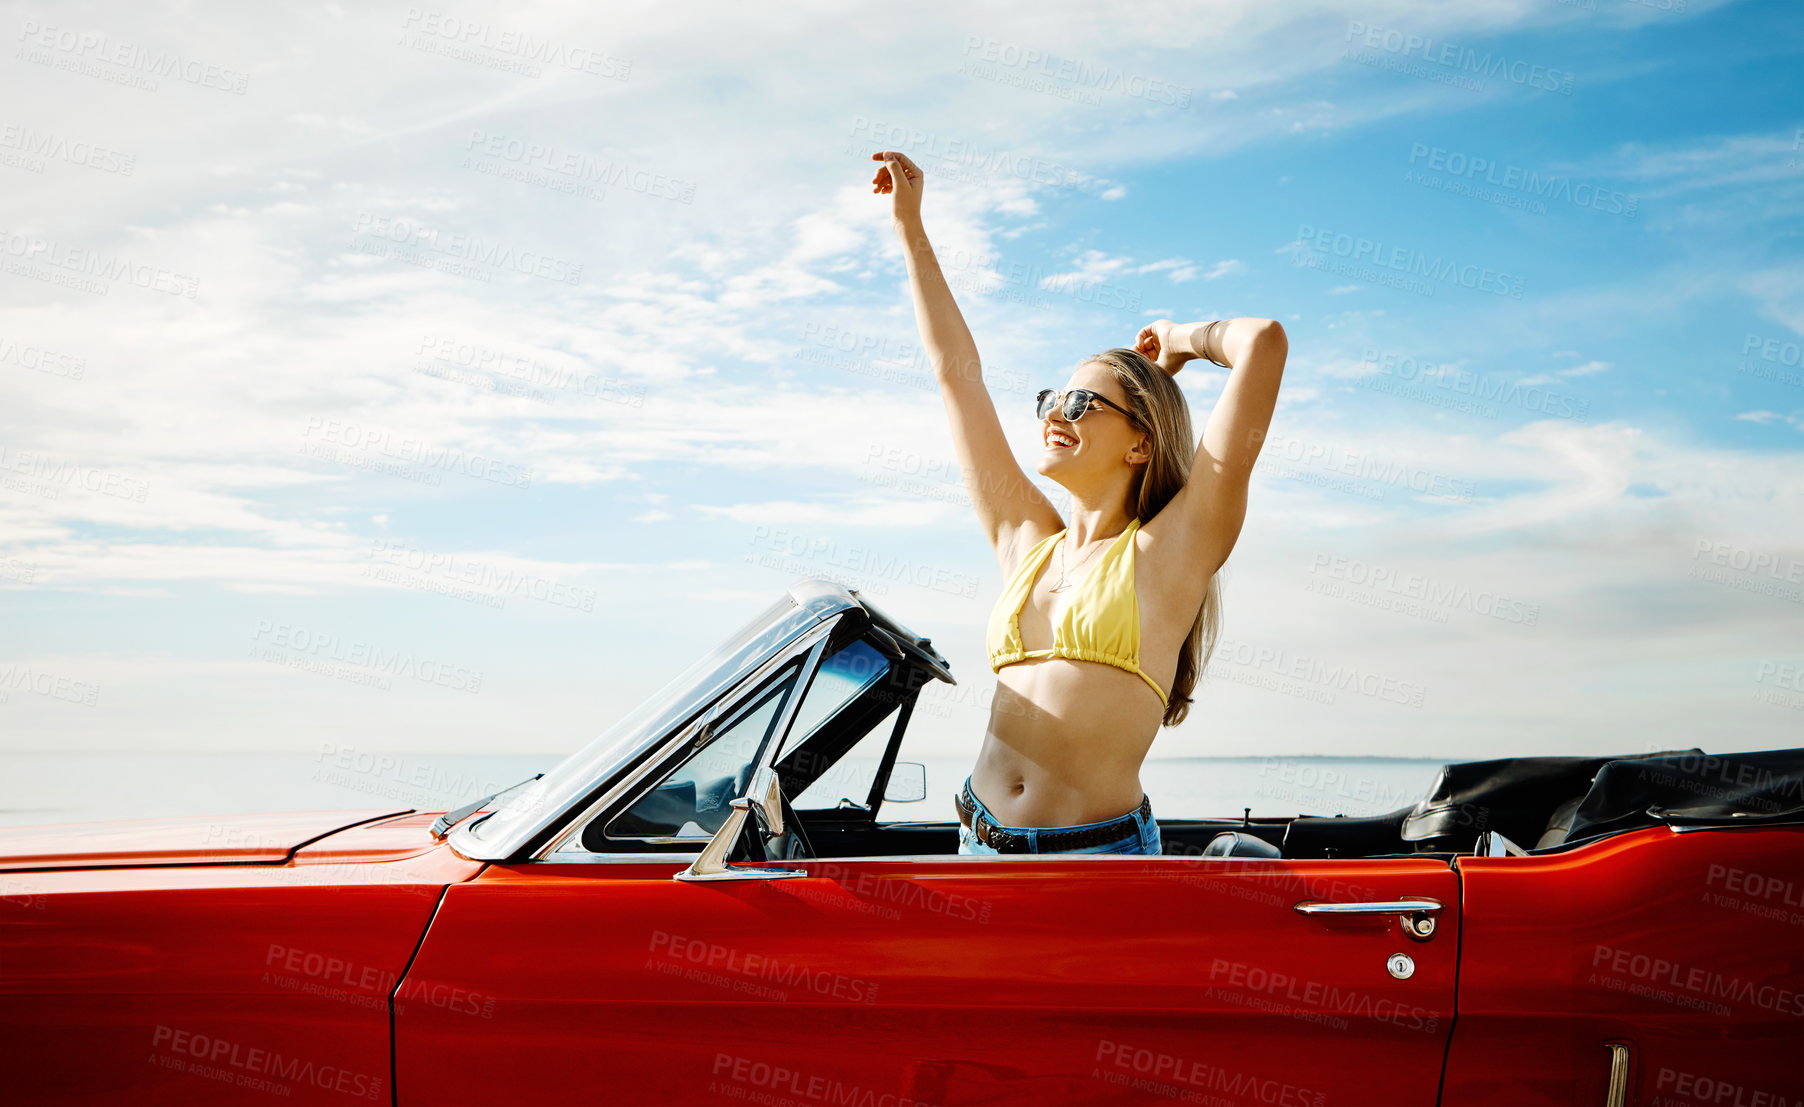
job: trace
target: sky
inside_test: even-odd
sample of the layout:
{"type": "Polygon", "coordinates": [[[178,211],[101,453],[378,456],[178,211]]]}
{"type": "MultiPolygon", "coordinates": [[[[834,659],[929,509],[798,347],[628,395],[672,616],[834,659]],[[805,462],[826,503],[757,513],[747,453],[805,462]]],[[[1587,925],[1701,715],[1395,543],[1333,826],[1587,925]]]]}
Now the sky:
{"type": "MultiPolygon", "coordinates": [[[[1466,758],[1804,746],[1804,8],[1691,0],[1001,5],[957,4],[7,4],[0,20],[0,690],[0,752],[405,750],[508,754],[575,750],[805,576],[844,580],[944,652],[960,683],[929,690],[910,730],[911,753],[974,757],[993,690],[982,633],[1002,581],[962,490],[884,197],[871,195],[872,150],[901,148],[926,170],[924,221],[977,342],[1006,431],[1029,472],[1038,446],[1030,396],[1155,319],[1278,318],[1290,337],[1282,391],[1223,584],[1223,635],[1188,720],[1157,738],[1153,757],[1307,755],[1466,758]]],[[[1199,361],[1178,375],[1199,427],[1227,375],[1199,361]]]]}

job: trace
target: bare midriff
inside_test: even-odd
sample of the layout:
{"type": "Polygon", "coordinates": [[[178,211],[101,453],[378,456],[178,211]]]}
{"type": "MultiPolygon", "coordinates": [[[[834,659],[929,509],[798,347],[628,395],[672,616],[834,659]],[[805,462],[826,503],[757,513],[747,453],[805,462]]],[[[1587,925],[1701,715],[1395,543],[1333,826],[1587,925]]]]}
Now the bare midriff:
{"type": "MultiPolygon", "coordinates": [[[[1053,828],[1118,818],[1137,809],[1144,795],[1138,772],[1163,718],[1164,705],[1139,675],[1107,664],[1044,657],[1007,665],[996,673],[997,687],[989,724],[971,776],[972,791],[1002,825],[1053,828]]],[[[1171,673],[1154,671],[1153,679],[1168,683],[1171,673]]]]}

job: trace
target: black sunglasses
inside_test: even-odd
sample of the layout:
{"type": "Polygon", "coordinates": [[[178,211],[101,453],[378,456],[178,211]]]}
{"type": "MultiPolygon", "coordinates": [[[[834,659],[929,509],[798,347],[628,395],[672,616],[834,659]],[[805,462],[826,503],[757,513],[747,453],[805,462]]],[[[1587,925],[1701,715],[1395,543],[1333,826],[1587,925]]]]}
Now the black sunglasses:
{"type": "Polygon", "coordinates": [[[1045,420],[1056,407],[1068,421],[1078,421],[1090,408],[1092,403],[1097,403],[1120,412],[1136,425],[1140,425],[1141,421],[1135,414],[1094,391],[1080,388],[1062,392],[1052,389],[1043,389],[1038,393],[1036,411],[1038,418],[1045,420]]]}

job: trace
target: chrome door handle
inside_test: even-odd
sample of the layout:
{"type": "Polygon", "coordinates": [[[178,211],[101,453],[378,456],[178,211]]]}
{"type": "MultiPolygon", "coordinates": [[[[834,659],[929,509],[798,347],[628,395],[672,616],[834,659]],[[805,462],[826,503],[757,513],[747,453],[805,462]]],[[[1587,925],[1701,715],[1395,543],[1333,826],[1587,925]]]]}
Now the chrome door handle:
{"type": "Polygon", "coordinates": [[[1630,1046],[1626,1043],[1617,1041],[1604,1043],[1609,1052],[1611,1061],[1606,1094],[1605,1107],[1626,1107],[1628,1084],[1632,1059],[1630,1046]]]}
{"type": "Polygon", "coordinates": [[[1389,901],[1332,903],[1313,901],[1303,901],[1296,904],[1294,910],[1306,915],[1345,916],[1395,915],[1402,917],[1403,928],[1409,936],[1418,940],[1425,940],[1434,934],[1436,926],[1436,916],[1444,908],[1442,903],[1427,896],[1389,901]]]}

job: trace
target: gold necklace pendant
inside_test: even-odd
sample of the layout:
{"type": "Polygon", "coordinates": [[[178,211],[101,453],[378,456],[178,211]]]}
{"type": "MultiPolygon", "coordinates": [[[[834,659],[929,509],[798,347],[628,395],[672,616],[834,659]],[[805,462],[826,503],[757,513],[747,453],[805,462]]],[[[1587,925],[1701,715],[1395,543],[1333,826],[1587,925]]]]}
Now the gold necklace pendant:
{"type": "MultiPolygon", "coordinates": [[[[1073,582],[1068,579],[1065,564],[1065,544],[1062,537],[1059,546],[1060,576],[1058,581],[1048,589],[1049,594],[1061,593],[1071,588],[1073,582]]],[[[1084,559],[1079,562],[1080,568],[1087,562],[1091,554],[1086,554],[1084,559]]]]}

